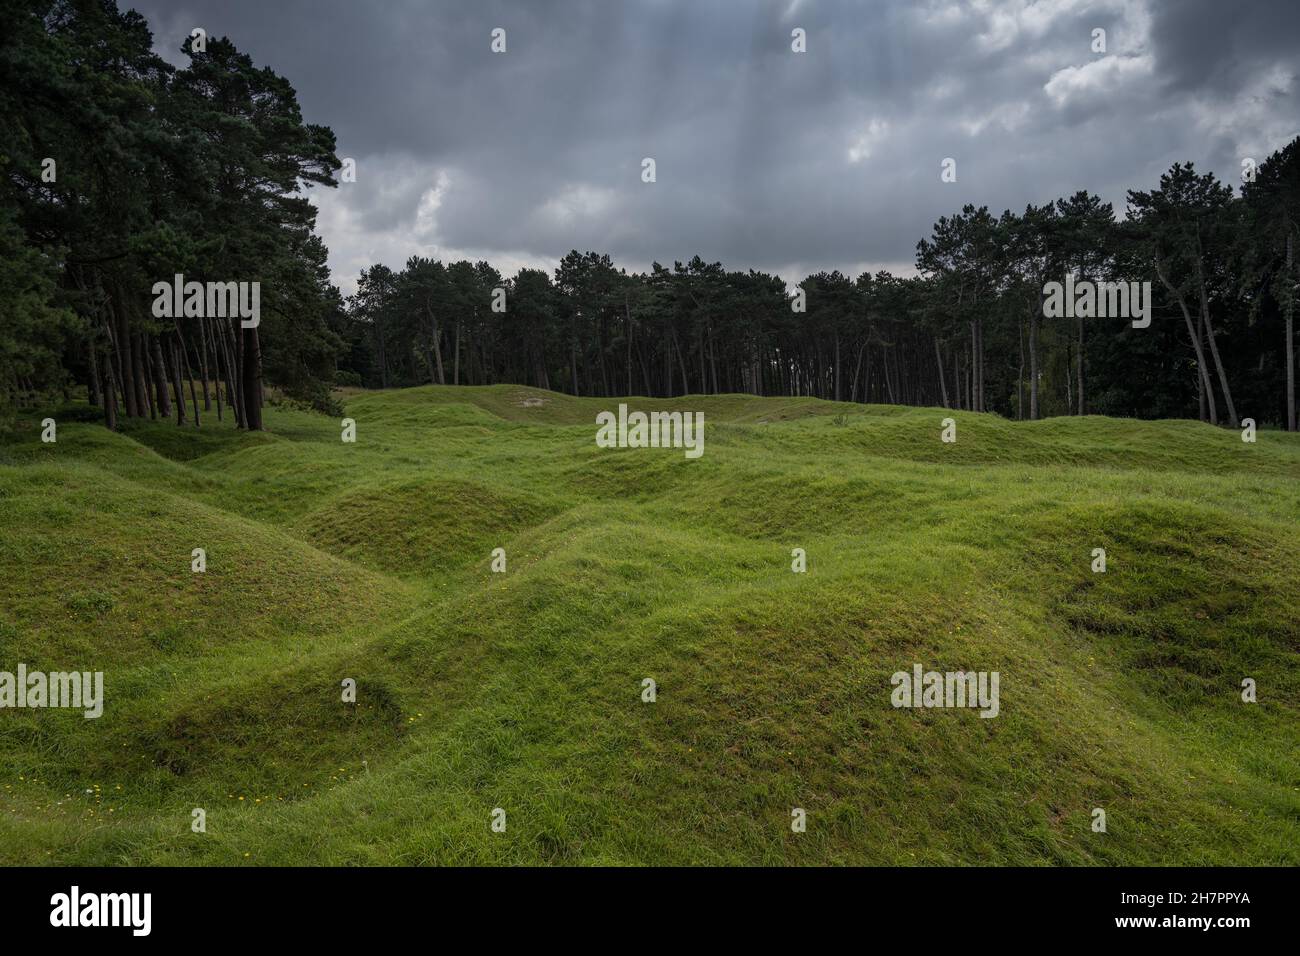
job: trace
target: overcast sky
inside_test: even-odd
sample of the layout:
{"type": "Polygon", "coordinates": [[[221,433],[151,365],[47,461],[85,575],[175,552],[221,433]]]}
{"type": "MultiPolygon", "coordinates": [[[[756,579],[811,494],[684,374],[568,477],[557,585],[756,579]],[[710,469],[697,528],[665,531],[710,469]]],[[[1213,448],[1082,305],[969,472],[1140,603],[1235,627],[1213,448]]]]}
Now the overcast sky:
{"type": "Polygon", "coordinates": [[[269,66],[296,86],[306,119],[335,129],[339,156],[356,158],[358,182],[312,191],[335,280],[348,295],[361,269],[376,261],[399,268],[409,255],[487,259],[508,275],[524,264],[551,269],[569,249],[605,251],[629,271],[699,255],[732,268],[776,272],[790,283],[820,269],[912,271],[915,244],[937,219],[967,203],[1017,209],[1086,188],[1123,211],[1127,188],[1149,188],[1174,161],[1190,160],[1236,186],[1243,156],[1260,160],[1300,133],[1300,4],[1293,0],[1006,0],[876,2],[617,0],[434,3],[429,0],[118,0],[148,16],[159,54],[181,65],[180,43],[195,25],[230,38],[260,66],[269,66]],[[940,182],[941,162],[955,158],[957,182],[940,182]],[[506,53],[491,52],[491,31],[506,30],[506,53]],[[644,157],[655,159],[657,182],[641,182],[644,157]],[[794,29],[806,30],[806,53],[791,51],[794,29]],[[1096,28],[1105,29],[1106,52],[1091,50],[1096,28]]]}

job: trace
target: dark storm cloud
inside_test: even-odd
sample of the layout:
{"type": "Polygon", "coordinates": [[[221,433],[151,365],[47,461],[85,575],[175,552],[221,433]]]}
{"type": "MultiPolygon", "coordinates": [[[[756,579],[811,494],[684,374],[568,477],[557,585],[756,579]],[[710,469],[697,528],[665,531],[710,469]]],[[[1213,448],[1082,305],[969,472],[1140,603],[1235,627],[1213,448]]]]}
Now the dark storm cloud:
{"type": "Polygon", "coordinates": [[[1162,74],[1170,90],[1199,90],[1217,94],[1234,91],[1250,84],[1260,69],[1267,69],[1274,61],[1295,64],[1300,37],[1300,4],[1263,2],[1224,3],[1220,0],[1184,0],[1179,3],[1153,5],[1152,44],[1162,63],[1162,74]]]}
{"type": "Polygon", "coordinates": [[[1260,159],[1295,135],[1300,16],[1292,3],[1124,3],[1117,0],[1046,0],[999,3],[607,2],[470,4],[152,0],[137,5],[153,24],[159,49],[177,63],[179,43],[194,25],[232,38],[240,48],[294,82],[308,120],[332,126],[342,155],[357,159],[359,182],[316,194],[335,277],[349,290],[357,270],[376,260],[397,266],[410,254],[486,257],[507,270],[526,264],[550,266],[570,248],[606,250],[630,269],[698,254],[734,267],[778,271],[789,281],[821,268],[906,267],[933,221],[969,202],[1014,210],[1086,187],[1122,208],[1126,188],[1146,188],[1175,160],[1191,159],[1235,184],[1242,155],[1260,159]],[[492,28],[507,30],[507,54],[489,52],[492,28]],[[940,183],[940,161],[957,159],[958,182],[940,183]],[[791,29],[807,30],[808,53],[791,52],[791,29]],[[641,183],[641,159],[656,159],[658,182],[641,183]],[[1091,51],[1093,28],[1107,30],[1107,52],[1091,51]]]}

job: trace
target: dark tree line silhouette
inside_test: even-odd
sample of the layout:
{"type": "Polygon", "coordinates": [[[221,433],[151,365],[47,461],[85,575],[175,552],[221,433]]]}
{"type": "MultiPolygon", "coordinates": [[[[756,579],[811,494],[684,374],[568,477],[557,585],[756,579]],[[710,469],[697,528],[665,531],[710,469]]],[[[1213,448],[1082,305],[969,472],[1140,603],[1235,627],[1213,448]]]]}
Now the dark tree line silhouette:
{"type": "Polygon", "coordinates": [[[413,256],[399,272],[378,264],[364,271],[346,312],[348,353],[339,366],[346,381],[364,386],[519,383],[588,396],[713,394],[806,395],[843,401],[938,405],[1032,419],[1047,415],[1095,413],[1139,417],[1192,417],[1235,426],[1243,416],[1295,428],[1293,305],[1296,290],[1293,246],[1300,210],[1300,143],[1299,139],[1260,164],[1240,195],[1190,164],[1175,164],[1152,191],[1130,191],[1126,218],[1088,192],[999,215],[971,206],[940,220],[916,248],[917,275],[817,273],[788,289],[780,278],[756,271],[736,272],[699,258],[628,275],[605,254],[569,252],[552,275],[531,268],[505,279],[488,262],[447,264],[413,256]],[[1077,279],[1151,283],[1151,326],[1135,329],[1128,317],[1045,319],[1043,287],[1069,273],[1077,279]]]}

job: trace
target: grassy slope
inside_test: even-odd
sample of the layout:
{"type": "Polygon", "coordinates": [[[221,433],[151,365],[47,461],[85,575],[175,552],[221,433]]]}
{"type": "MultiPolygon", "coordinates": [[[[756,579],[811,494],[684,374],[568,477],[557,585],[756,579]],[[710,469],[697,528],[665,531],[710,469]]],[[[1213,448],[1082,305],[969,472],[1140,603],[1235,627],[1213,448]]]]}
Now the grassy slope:
{"type": "Polygon", "coordinates": [[[62,414],[57,445],[41,445],[32,424],[0,449],[0,668],[103,669],[109,700],[99,721],[60,711],[0,711],[0,862],[27,863],[1300,863],[1300,439],[1267,431],[1254,446],[1200,423],[1065,419],[1025,424],[958,412],[958,444],[938,441],[943,411],[731,396],[631,403],[706,412],[706,454],[690,462],[677,450],[598,450],[593,417],[611,403],[502,386],[349,395],[358,444],[341,444],[336,421],[285,409],[268,410],[268,435],[136,423],[120,436],[62,414]],[[1000,670],[1002,715],[889,707],[889,675],[916,662],[937,669],[1000,670]],[[208,548],[208,573],[189,572],[191,548],[208,548]],[[790,548],[807,549],[809,573],[790,573],[790,548]],[[342,678],[358,680],[358,706],[340,703],[342,678]],[[1260,703],[1240,702],[1241,677],[1258,681],[1260,703]],[[191,808],[207,808],[208,833],[190,833],[191,808]],[[793,806],[808,809],[807,833],[789,832],[793,806]],[[1109,572],[1092,574],[1090,550],[1107,548],[1109,572]],[[489,553],[506,548],[508,573],[489,573],[489,553]],[[644,676],[658,680],[658,703],[639,701],[644,676]],[[1107,809],[1108,833],[1091,832],[1091,808],[1107,809]],[[507,808],[507,833],[490,832],[489,812],[507,808]]]}

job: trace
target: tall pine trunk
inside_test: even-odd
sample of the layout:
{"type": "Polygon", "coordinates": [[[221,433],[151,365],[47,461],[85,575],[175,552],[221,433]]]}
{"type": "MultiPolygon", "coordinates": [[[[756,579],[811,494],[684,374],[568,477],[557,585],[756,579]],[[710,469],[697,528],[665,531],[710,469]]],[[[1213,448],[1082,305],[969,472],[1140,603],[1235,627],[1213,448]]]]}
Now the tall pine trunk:
{"type": "Polygon", "coordinates": [[[459,374],[460,366],[461,342],[461,334],[462,322],[459,317],[456,324],[455,339],[454,347],[455,351],[453,363],[454,367],[454,372],[453,385],[460,385],[460,378],[459,374]]]}
{"type": "Polygon", "coordinates": [[[154,383],[160,415],[165,419],[170,418],[171,412],[171,405],[168,392],[167,369],[163,357],[160,341],[161,334],[149,336],[149,340],[154,374],[154,383]]]}
{"type": "Polygon", "coordinates": [[[212,410],[209,389],[208,345],[207,322],[206,318],[199,318],[198,323],[200,334],[199,350],[202,391],[205,412],[212,410]]]}
{"type": "Polygon", "coordinates": [[[110,430],[116,430],[117,424],[117,407],[116,382],[112,362],[109,360],[104,363],[105,378],[104,376],[103,403],[104,419],[106,427],[110,430]]]}
{"type": "Polygon", "coordinates": [[[1077,355],[1077,382],[1078,392],[1077,405],[1078,413],[1081,417],[1086,414],[1085,395],[1085,381],[1084,377],[1085,363],[1084,353],[1085,335],[1083,318],[1079,317],[1077,321],[1078,348],[1077,355]]]}
{"type": "Polygon", "coordinates": [[[144,360],[143,334],[133,334],[130,339],[131,343],[130,355],[133,368],[136,393],[136,401],[140,416],[144,417],[147,411],[151,411],[148,393],[148,375],[144,360]]]}
{"type": "Polygon", "coordinates": [[[1039,313],[1043,310],[1040,299],[1039,308],[1030,311],[1030,421],[1039,421],[1039,313]]]}
{"type": "Polygon", "coordinates": [[[1198,372],[1208,405],[1211,422],[1217,425],[1217,410],[1213,390],[1210,384],[1208,367],[1206,363],[1199,329],[1192,319],[1184,297],[1172,284],[1166,274],[1162,260],[1156,255],[1154,263],[1157,274],[1169,293],[1174,297],[1184,317],[1187,330],[1191,339],[1195,353],[1198,372]]]}
{"type": "Polygon", "coordinates": [[[172,383],[174,388],[177,419],[177,425],[184,425],[186,418],[180,358],[179,360],[177,340],[173,337],[169,342],[169,363],[172,383]]]}
{"type": "Polygon", "coordinates": [[[263,431],[262,400],[262,377],[260,343],[257,327],[243,328],[243,361],[242,394],[245,414],[246,426],[249,430],[263,431]]]}
{"type": "Polygon", "coordinates": [[[1227,408],[1230,428],[1239,428],[1239,420],[1237,415],[1223,364],[1221,360],[1211,320],[1201,258],[1201,245],[1198,231],[1196,255],[1195,259],[1200,310],[1205,329],[1209,347],[1227,408]]]}
{"type": "Polygon", "coordinates": [[[1293,311],[1294,289],[1292,285],[1293,253],[1293,236],[1288,232],[1287,239],[1286,270],[1287,282],[1289,286],[1285,323],[1286,398],[1286,417],[1288,430],[1294,433],[1297,429],[1297,415],[1295,385],[1295,361],[1293,327],[1293,311]]]}

